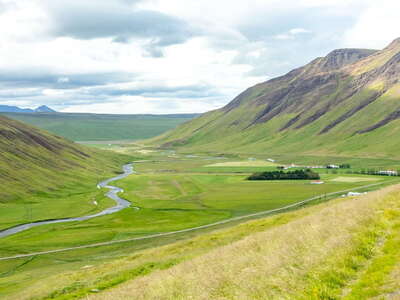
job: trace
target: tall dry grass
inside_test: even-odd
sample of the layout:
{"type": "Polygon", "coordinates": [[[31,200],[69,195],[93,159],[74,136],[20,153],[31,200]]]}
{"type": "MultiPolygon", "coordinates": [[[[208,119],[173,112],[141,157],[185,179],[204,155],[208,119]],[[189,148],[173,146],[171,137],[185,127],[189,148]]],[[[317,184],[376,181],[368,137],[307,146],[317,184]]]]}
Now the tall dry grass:
{"type": "MultiPolygon", "coordinates": [[[[319,299],[330,285],[324,286],[324,277],[341,269],[345,270],[349,258],[365,255],[361,252],[368,252],[377,232],[381,229],[382,213],[388,198],[400,200],[400,186],[393,186],[360,197],[333,203],[315,213],[293,221],[287,224],[254,234],[232,244],[215,249],[208,253],[165,270],[154,272],[148,275],[128,282],[108,291],[89,296],[90,300],[109,299],[252,299],[319,299]]],[[[356,268],[356,260],[353,267],[356,268]]]]}

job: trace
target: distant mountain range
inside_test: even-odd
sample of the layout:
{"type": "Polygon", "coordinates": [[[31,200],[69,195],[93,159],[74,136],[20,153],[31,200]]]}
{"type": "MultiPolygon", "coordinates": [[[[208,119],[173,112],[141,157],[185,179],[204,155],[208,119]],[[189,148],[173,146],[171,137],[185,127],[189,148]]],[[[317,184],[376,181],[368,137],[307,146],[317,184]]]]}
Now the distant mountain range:
{"type": "Polygon", "coordinates": [[[204,114],[153,140],[149,143],[168,148],[179,148],[184,151],[219,151],[241,153],[270,153],[283,154],[290,153],[316,155],[369,156],[378,157],[400,157],[400,80],[400,37],[382,50],[356,49],[342,49],[334,50],[326,56],[317,58],[304,66],[293,70],[285,75],[256,85],[244,91],[224,107],[204,114]]]}
{"type": "Polygon", "coordinates": [[[32,109],[20,108],[16,106],[0,105],[0,112],[7,112],[26,113],[46,113],[57,112],[45,105],[40,106],[35,109],[32,109]]]}

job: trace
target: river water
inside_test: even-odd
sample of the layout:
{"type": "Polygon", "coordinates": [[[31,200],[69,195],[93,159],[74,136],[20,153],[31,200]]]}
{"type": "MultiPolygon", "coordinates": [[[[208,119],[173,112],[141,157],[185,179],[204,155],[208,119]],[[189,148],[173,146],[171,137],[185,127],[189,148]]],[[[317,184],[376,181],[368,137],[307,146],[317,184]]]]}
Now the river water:
{"type": "Polygon", "coordinates": [[[31,228],[42,225],[49,224],[62,223],[78,221],[83,221],[97,217],[106,215],[114,213],[119,211],[130,206],[132,204],[126,200],[119,197],[117,194],[124,191],[120,188],[116,187],[108,184],[114,181],[122,179],[128,176],[134,172],[133,168],[133,164],[127,164],[123,166],[123,173],[117,176],[103,181],[98,184],[98,188],[106,188],[110,190],[104,195],[116,202],[115,206],[108,208],[98,213],[90,215],[79,217],[47,220],[34,222],[15,226],[5,230],[0,231],[0,238],[6,237],[31,228]]]}

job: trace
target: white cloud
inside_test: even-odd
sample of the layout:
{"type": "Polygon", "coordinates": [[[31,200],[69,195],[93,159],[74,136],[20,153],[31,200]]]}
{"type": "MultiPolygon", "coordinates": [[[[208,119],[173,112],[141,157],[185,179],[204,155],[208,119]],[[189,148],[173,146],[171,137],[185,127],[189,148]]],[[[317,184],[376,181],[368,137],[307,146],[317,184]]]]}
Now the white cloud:
{"type": "Polygon", "coordinates": [[[400,6],[400,2],[395,0],[382,0],[378,1],[369,1],[369,6],[364,10],[354,26],[347,31],[344,35],[344,45],[351,47],[360,47],[380,49],[396,38],[400,37],[400,20],[399,16],[400,6]]]}
{"type": "Polygon", "coordinates": [[[397,1],[383,0],[379,2],[368,0],[252,0],[247,1],[213,0],[92,0],[88,1],[68,0],[0,0],[0,25],[4,30],[0,31],[0,103],[34,107],[44,103],[62,111],[133,113],[201,112],[222,106],[247,87],[271,77],[279,75],[339,47],[382,47],[398,36],[399,20],[397,13],[400,7],[397,1]],[[126,13],[139,13],[145,24],[130,21],[126,13]],[[107,10],[111,11],[104,26],[93,26],[104,17],[107,10]],[[157,16],[159,21],[155,24],[151,16],[157,16]],[[161,26],[162,21],[175,26],[161,26]],[[124,30],[125,25],[129,25],[129,32],[124,30]]]}
{"type": "Polygon", "coordinates": [[[67,83],[71,80],[67,77],[59,77],[57,80],[58,83],[67,83]]]}
{"type": "Polygon", "coordinates": [[[294,29],[290,29],[289,32],[290,34],[294,35],[306,33],[311,33],[311,31],[303,28],[292,28],[294,29]]]}
{"type": "Polygon", "coordinates": [[[312,31],[302,28],[293,28],[284,33],[279,34],[274,36],[274,39],[281,40],[289,40],[294,39],[298,36],[302,34],[307,34],[312,33],[312,31]]]}
{"type": "Polygon", "coordinates": [[[60,90],[50,89],[44,89],[42,92],[43,95],[48,96],[59,96],[64,94],[64,91],[60,90]]]}

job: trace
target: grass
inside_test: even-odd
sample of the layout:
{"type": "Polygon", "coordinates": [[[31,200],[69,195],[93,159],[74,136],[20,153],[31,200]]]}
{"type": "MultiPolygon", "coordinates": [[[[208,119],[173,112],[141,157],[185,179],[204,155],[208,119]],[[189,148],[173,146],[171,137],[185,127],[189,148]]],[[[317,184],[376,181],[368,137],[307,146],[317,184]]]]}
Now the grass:
{"type": "MultiPolygon", "coordinates": [[[[73,299],[84,297],[88,294],[93,294],[95,290],[106,290],[129,280],[134,279],[158,270],[169,268],[182,262],[187,261],[218,248],[227,246],[250,235],[277,227],[316,213],[328,206],[343,202],[349,199],[338,199],[331,202],[262,219],[248,222],[232,227],[212,232],[192,233],[192,238],[185,236],[185,240],[160,247],[156,247],[166,242],[163,238],[153,242],[149,245],[152,249],[136,252],[147,241],[142,241],[138,244],[132,243],[117,248],[113,246],[99,248],[96,252],[77,250],[73,252],[62,253],[55,255],[47,255],[38,257],[22,266],[20,272],[9,274],[7,278],[1,279],[4,295],[14,287],[18,291],[14,296],[9,295],[4,299],[24,299],[33,297],[37,299],[73,299]],[[26,287],[22,290],[15,287],[22,283],[26,287]],[[9,282],[8,286],[4,284],[5,279],[9,282]],[[108,258],[107,262],[101,262],[108,258]],[[59,264],[54,264],[55,260],[59,264]]],[[[28,261],[26,259],[12,262],[13,266],[18,266],[28,261]]],[[[4,270],[13,269],[10,265],[4,270]]],[[[184,238],[177,236],[174,240],[184,238]]]]}
{"type": "MultiPolygon", "coordinates": [[[[245,180],[246,175],[188,173],[192,165],[207,164],[211,161],[197,158],[180,162],[180,169],[187,172],[159,173],[153,171],[161,164],[165,167],[176,165],[176,160],[153,163],[153,170],[148,163],[142,163],[148,172],[138,175],[133,175],[116,183],[125,190],[123,197],[133,202],[140,210],[127,209],[112,215],[97,218],[83,222],[47,225],[38,227],[3,239],[0,248],[0,256],[6,256],[18,253],[46,250],[128,238],[192,227],[262,210],[278,207],[320,194],[355,187],[366,184],[361,182],[351,183],[331,182],[318,186],[314,186],[305,181],[273,182],[250,182],[245,180]]],[[[105,262],[110,262],[121,256],[146,248],[151,248],[167,243],[196,236],[203,232],[210,232],[212,228],[168,237],[103,247],[77,250],[69,252],[40,256],[32,260],[20,259],[10,262],[0,262],[0,273],[4,274],[0,281],[4,296],[12,298],[14,294],[32,284],[43,284],[52,276],[69,270],[74,271],[100,265],[105,262]]],[[[149,262],[132,270],[110,274],[105,270],[102,279],[91,279],[82,284],[71,283],[70,287],[56,291],[57,296],[87,292],[88,285],[101,281],[102,288],[115,285],[132,277],[142,275],[159,268],[166,268],[178,263],[183,259],[174,258],[160,263],[149,262]]],[[[338,175],[327,174],[323,177],[328,180],[338,175]]],[[[388,182],[392,178],[380,177],[388,182]]],[[[44,294],[48,289],[41,290],[44,294]]],[[[142,165],[137,163],[138,168],[142,165]]]]}
{"type": "Polygon", "coordinates": [[[334,178],[330,180],[332,181],[341,182],[360,182],[377,181],[381,179],[374,177],[376,178],[366,177],[357,177],[349,176],[345,177],[343,176],[339,176],[334,178]]]}
{"type": "MultiPolygon", "coordinates": [[[[246,180],[246,176],[234,175],[225,175],[187,174],[183,175],[165,174],[147,174],[136,176],[123,180],[118,184],[126,191],[125,197],[140,207],[156,209],[188,209],[198,210],[207,209],[211,214],[213,210],[226,211],[227,215],[235,216],[274,208],[316,196],[360,186],[365,184],[361,182],[337,182],[329,180],[336,178],[336,175],[323,175],[322,179],[327,182],[322,185],[315,186],[306,181],[260,181],[252,182],[246,180]]],[[[373,180],[377,177],[365,177],[373,180]]]]}
{"type": "Polygon", "coordinates": [[[27,252],[55,249],[93,243],[127,238],[194,227],[233,217],[279,207],[319,195],[365,185],[361,183],[342,183],[332,182],[316,186],[306,181],[270,182],[252,182],[245,180],[245,176],[229,175],[209,175],[205,174],[181,175],[145,174],[147,175],[133,175],[116,183],[125,191],[123,197],[133,202],[135,206],[139,206],[141,210],[127,209],[114,214],[93,219],[83,222],[76,222],[41,226],[3,239],[0,248],[0,254],[4,256],[27,252]]]}
{"type": "MultiPolygon", "coordinates": [[[[107,263],[102,263],[97,259],[87,257],[87,253],[82,252],[58,254],[57,256],[48,255],[35,258],[37,265],[32,261],[24,260],[9,262],[9,266],[2,268],[8,270],[23,264],[25,273],[8,274],[10,283],[7,287],[9,291],[20,280],[33,283],[13,296],[8,295],[10,299],[23,299],[33,297],[40,299],[50,299],[57,298],[72,299],[84,296],[94,289],[107,289],[130,279],[137,277],[164,267],[169,267],[182,261],[190,259],[217,247],[222,246],[241,239],[249,234],[262,231],[268,228],[284,224],[298,217],[311,213],[311,211],[302,210],[274,217],[246,223],[233,227],[205,234],[195,235],[188,239],[160,247],[166,238],[157,244],[151,243],[151,249],[138,252],[133,252],[139,245],[127,245],[122,253],[124,257],[115,259],[122,254],[113,247],[100,248],[96,253],[104,259],[110,253],[107,263]],[[32,278],[39,277],[44,271],[53,276],[46,276],[46,281],[32,282],[32,278]],[[73,270],[66,272],[66,268],[70,268],[73,263],[78,264],[74,267],[80,271],[73,270]],[[63,264],[54,265],[54,260],[66,262],[63,264]],[[76,259],[79,256],[81,260],[76,259]]],[[[174,239],[180,240],[179,236],[174,239]]],[[[5,287],[3,278],[3,287],[5,287]]]]}
{"type": "MultiPolygon", "coordinates": [[[[22,200],[8,202],[0,204],[0,209],[2,216],[0,223],[0,230],[15,226],[19,224],[28,223],[39,220],[65,218],[82,216],[96,213],[101,211],[108,207],[115,205],[114,201],[104,196],[105,190],[100,191],[96,189],[97,177],[88,175],[89,178],[85,178],[87,181],[81,184],[71,182],[60,189],[50,192],[38,192],[26,197],[22,200]]],[[[111,171],[108,175],[112,176],[111,171]]]]}
{"type": "MultiPolygon", "coordinates": [[[[374,250],[374,255],[358,277],[348,286],[344,294],[344,299],[358,299],[380,297],[395,297],[400,295],[400,283],[399,279],[400,259],[400,214],[397,208],[385,210],[385,218],[388,220],[383,224],[384,234],[381,234],[380,247],[374,250]]],[[[393,202],[398,199],[392,199],[393,202]]]]}
{"type": "MultiPolygon", "coordinates": [[[[220,157],[210,157],[197,153],[193,155],[186,155],[170,152],[146,151],[141,156],[154,161],[134,164],[138,173],[115,183],[125,190],[123,197],[133,202],[140,210],[126,209],[115,214],[80,222],[41,226],[3,239],[0,248],[0,256],[77,246],[100,242],[125,239],[198,226],[262,210],[274,208],[299,201],[313,196],[369,184],[363,181],[337,182],[331,180],[340,177],[350,178],[355,177],[382,180],[383,185],[388,184],[395,178],[376,176],[337,174],[321,174],[326,184],[315,186],[306,181],[270,182],[250,182],[245,179],[248,173],[209,173],[203,170],[215,168],[228,168],[235,169],[244,167],[205,167],[209,165],[222,162],[220,157]]],[[[72,299],[90,294],[93,289],[104,290],[155,271],[167,269],[217,248],[239,240],[248,235],[290,222],[299,217],[313,213],[326,204],[291,212],[261,220],[243,224],[228,228],[241,222],[234,222],[206,229],[153,239],[71,251],[9,261],[0,261],[0,298],[9,299],[25,299],[31,297],[50,299],[72,299]],[[222,232],[212,230],[224,228],[222,232]]],[[[75,211],[68,211],[68,206],[64,206],[63,213],[75,214],[79,208],[82,212],[93,209],[91,198],[98,197],[100,205],[108,205],[103,200],[101,191],[75,187],[71,184],[70,189],[76,192],[68,194],[48,192],[37,197],[50,203],[58,199],[65,200],[70,199],[70,208],[74,207],[75,211]]],[[[238,157],[229,157],[229,161],[243,161],[248,160],[238,157]]],[[[57,205],[49,206],[53,213],[57,213],[57,205]]],[[[248,168],[276,168],[268,166],[248,168]]],[[[326,199],[318,199],[315,204],[326,199]]],[[[134,149],[131,153],[140,154],[134,149]]],[[[26,214],[26,208],[20,210],[26,214]]]]}
{"type": "Polygon", "coordinates": [[[1,165],[0,182],[0,212],[1,216],[0,225],[0,230],[17,224],[58,217],[76,216],[90,212],[98,211],[112,204],[96,188],[96,183],[102,179],[111,177],[121,170],[121,165],[132,159],[132,156],[94,149],[81,146],[19,122],[0,116],[0,161],[1,165]],[[92,204],[96,199],[98,206],[92,204]]]}
{"type": "Polygon", "coordinates": [[[117,115],[95,114],[59,113],[2,113],[2,114],[14,119],[33,125],[74,141],[96,141],[135,140],[149,138],[156,136],[176,127],[176,126],[193,118],[195,114],[169,115],[117,115]]]}
{"type": "MultiPolygon", "coordinates": [[[[166,268],[160,268],[156,271],[138,276],[114,289],[98,294],[93,294],[87,299],[185,299],[339,299],[346,288],[350,287],[360,273],[372,283],[372,279],[364,272],[364,268],[371,269],[373,264],[381,258],[377,253],[388,247],[394,252],[398,252],[390,240],[379,242],[382,237],[386,236],[388,226],[395,229],[400,216],[393,217],[391,211],[400,209],[400,189],[397,185],[380,192],[375,192],[358,199],[336,202],[323,206],[317,211],[294,219],[286,223],[271,227],[266,227],[264,231],[252,234],[237,241],[211,250],[207,253],[166,268]]],[[[365,289],[361,294],[355,295],[352,299],[365,299],[370,295],[365,289]]],[[[398,225],[394,233],[399,233],[398,225]]],[[[366,289],[371,288],[365,283],[366,289]]]]}
{"type": "Polygon", "coordinates": [[[277,166],[278,164],[272,162],[264,161],[250,160],[248,161],[234,161],[218,163],[211,164],[204,166],[207,167],[266,167],[277,166]]]}

